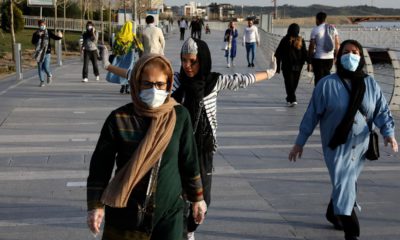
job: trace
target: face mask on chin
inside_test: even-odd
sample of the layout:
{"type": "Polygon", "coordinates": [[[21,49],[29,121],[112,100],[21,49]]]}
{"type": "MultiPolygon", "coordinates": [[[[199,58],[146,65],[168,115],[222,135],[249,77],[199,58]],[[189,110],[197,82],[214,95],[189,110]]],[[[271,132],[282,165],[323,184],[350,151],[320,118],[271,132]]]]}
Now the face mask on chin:
{"type": "Polygon", "coordinates": [[[153,88],[148,89],[144,89],[140,91],[139,97],[142,102],[146,104],[149,108],[156,108],[162,105],[167,97],[169,93],[165,90],[159,90],[153,87],[153,88]]]}
{"type": "Polygon", "coordinates": [[[359,55],[351,53],[346,54],[342,55],[340,60],[343,67],[345,69],[349,71],[354,72],[358,67],[360,60],[361,57],[359,55]]]}

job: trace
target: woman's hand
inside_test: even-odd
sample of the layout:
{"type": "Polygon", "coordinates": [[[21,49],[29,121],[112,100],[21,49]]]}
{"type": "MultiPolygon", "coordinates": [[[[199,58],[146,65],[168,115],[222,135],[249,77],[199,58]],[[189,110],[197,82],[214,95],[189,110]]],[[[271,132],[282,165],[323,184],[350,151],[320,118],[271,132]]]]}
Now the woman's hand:
{"type": "Polygon", "coordinates": [[[289,154],[289,159],[290,161],[294,161],[295,162],[297,157],[300,158],[301,158],[303,151],[303,147],[299,146],[300,145],[295,144],[292,148],[289,154]]]}
{"type": "Polygon", "coordinates": [[[267,79],[271,79],[275,74],[277,69],[277,65],[276,58],[274,55],[272,55],[270,64],[269,68],[266,69],[267,74],[267,76],[268,74],[267,79]]]}
{"type": "Polygon", "coordinates": [[[109,65],[110,65],[109,58],[109,53],[107,47],[104,45],[100,45],[98,46],[100,53],[103,66],[103,67],[106,71],[109,65]]]}
{"type": "Polygon", "coordinates": [[[196,224],[202,224],[205,218],[205,214],[207,210],[207,206],[204,200],[197,202],[193,202],[192,205],[193,214],[194,220],[196,224]]]}
{"type": "Polygon", "coordinates": [[[394,137],[388,136],[389,137],[384,137],[384,144],[386,147],[389,143],[390,144],[393,151],[394,152],[398,152],[398,145],[396,139],[394,137]]]}
{"type": "Polygon", "coordinates": [[[87,212],[87,223],[90,230],[93,234],[97,234],[100,232],[100,228],[104,215],[104,210],[103,208],[99,208],[87,212]]]}

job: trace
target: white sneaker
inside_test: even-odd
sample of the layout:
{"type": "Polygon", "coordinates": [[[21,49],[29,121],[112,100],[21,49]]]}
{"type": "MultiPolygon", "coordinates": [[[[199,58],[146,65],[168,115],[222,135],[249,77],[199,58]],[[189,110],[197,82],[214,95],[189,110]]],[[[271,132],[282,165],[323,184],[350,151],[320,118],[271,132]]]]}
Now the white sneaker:
{"type": "Polygon", "coordinates": [[[231,68],[229,67],[231,66],[229,62],[227,65],[227,68],[231,68]]]}
{"type": "Polygon", "coordinates": [[[96,76],[96,81],[100,81],[100,80],[99,76],[96,76]]]}
{"type": "Polygon", "coordinates": [[[88,78],[83,78],[82,82],[88,82],[88,78]]]}
{"type": "Polygon", "coordinates": [[[195,232],[188,232],[187,235],[187,240],[195,240],[194,233],[195,232]]]}
{"type": "MultiPolygon", "coordinates": [[[[295,104],[291,102],[287,102],[287,107],[293,107],[295,104]]],[[[296,104],[297,104],[297,103],[296,102],[296,104]]]]}
{"type": "Polygon", "coordinates": [[[292,105],[297,105],[299,103],[295,102],[292,102],[292,105]]]}

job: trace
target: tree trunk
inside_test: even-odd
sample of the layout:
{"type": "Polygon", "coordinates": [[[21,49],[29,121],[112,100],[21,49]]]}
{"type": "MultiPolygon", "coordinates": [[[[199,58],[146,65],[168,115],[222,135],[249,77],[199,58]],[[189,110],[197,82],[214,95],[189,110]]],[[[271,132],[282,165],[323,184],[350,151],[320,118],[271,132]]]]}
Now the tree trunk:
{"type": "Polygon", "coordinates": [[[15,63],[15,57],[16,57],[14,53],[15,52],[14,49],[14,45],[16,42],[14,28],[14,22],[13,5],[13,0],[10,0],[10,11],[11,25],[10,27],[12,39],[10,40],[12,40],[11,45],[12,43],[12,59],[15,63]]]}
{"type": "Polygon", "coordinates": [[[111,22],[112,24],[111,17],[111,0],[109,0],[109,27],[108,25],[109,29],[109,44],[111,47],[113,43],[111,42],[112,38],[111,39],[112,33],[112,27],[111,22]]]}
{"type": "Polygon", "coordinates": [[[104,45],[104,30],[103,15],[103,0],[99,0],[101,1],[100,11],[101,27],[101,44],[104,45]]]}
{"type": "Polygon", "coordinates": [[[64,46],[64,51],[67,52],[67,48],[65,39],[65,35],[66,21],[66,1],[68,0],[62,0],[64,1],[63,4],[64,9],[63,10],[64,19],[63,20],[63,40],[62,38],[64,46]]]}
{"type": "Polygon", "coordinates": [[[57,2],[54,6],[54,34],[57,34],[57,2]]]}

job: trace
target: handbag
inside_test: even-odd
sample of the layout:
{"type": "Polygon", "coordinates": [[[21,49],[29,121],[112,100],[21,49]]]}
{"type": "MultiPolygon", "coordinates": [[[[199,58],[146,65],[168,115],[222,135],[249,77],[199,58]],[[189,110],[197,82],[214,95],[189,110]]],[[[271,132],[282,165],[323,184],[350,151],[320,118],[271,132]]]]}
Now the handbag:
{"type": "Polygon", "coordinates": [[[229,49],[229,42],[223,42],[221,49],[221,50],[225,51],[229,49]]]}
{"type": "MultiPolygon", "coordinates": [[[[125,69],[132,69],[135,61],[134,51],[133,50],[126,53],[128,54],[122,55],[115,55],[115,56],[111,63],[112,65],[125,69]]],[[[121,77],[113,73],[109,72],[108,72],[106,76],[106,80],[111,83],[122,84],[128,84],[128,79],[123,77],[121,77]]]]}
{"type": "Polygon", "coordinates": [[[369,128],[370,132],[369,137],[369,142],[367,151],[365,154],[366,159],[370,160],[371,161],[378,160],[379,156],[380,158],[379,147],[379,137],[376,131],[372,129],[372,123],[368,123],[369,128]]]}

